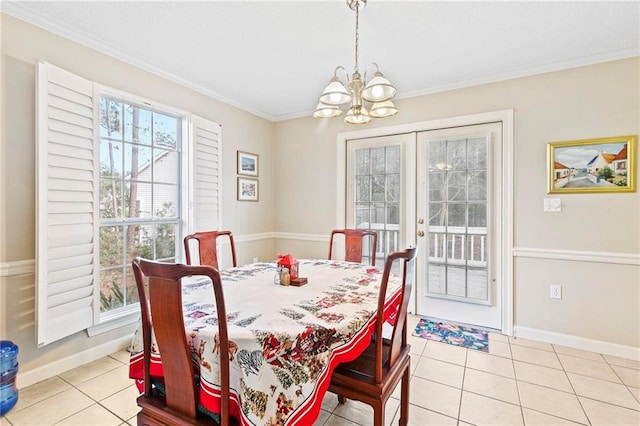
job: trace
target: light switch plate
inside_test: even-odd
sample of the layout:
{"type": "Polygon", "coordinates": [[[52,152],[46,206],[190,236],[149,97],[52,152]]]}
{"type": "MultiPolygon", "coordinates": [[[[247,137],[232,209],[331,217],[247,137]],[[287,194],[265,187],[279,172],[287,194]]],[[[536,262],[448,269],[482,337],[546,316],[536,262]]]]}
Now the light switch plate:
{"type": "Polygon", "coordinates": [[[544,211],[547,212],[559,212],[562,210],[561,199],[559,198],[544,198],[544,211]]]}

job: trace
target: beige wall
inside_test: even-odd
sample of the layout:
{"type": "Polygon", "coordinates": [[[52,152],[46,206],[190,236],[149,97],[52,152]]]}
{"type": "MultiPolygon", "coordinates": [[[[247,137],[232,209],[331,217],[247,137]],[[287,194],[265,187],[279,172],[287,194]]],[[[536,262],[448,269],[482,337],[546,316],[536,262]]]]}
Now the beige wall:
{"type": "MultiPolygon", "coordinates": [[[[223,174],[222,227],[232,230],[241,241],[237,244],[238,262],[247,263],[255,256],[264,260],[273,258],[273,244],[272,240],[252,239],[251,235],[270,233],[274,226],[274,207],[272,162],[275,124],[107,56],[6,15],[2,15],[2,135],[0,183],[2,189],[0,207],[0,265],[35,259],[35,228],[35,64],[41,59],[96,82],[190,112],[221,124],[223,129],[223,174]],[[236,150],[252,152],[260,155],[260,199],[258,203],[236,201],[236,150]]],[[[132,325],[91,338],[84,333],[79,333],[40,349],[35,347],[34,314],[34,274],[0,276],[0,337],[14,341],[20,348],[20,368],[22,373],[65,358],[85,350],[128,338],[133,330],[132,325]]]]}
{"type": "MultiPolygon", "coordinates": [[[[196,113],[223,125],[223,226],[249,241],[238,243],[239,263],[249,262],[254,256],[268,260],[277,252],[290,251],[300,257],[326,257],[327,244],[319,236],[326,236],[336,223],[336,134],[355,130],[337,119],[326,121],[304,118],[272,123],[8,16],[2,15],[2,143],[0,153],[0,266],[34,259],[35,62],[43,59],[91,80],[196,113]],[[260,154],[260,203],[236,202],[236,149],[260,154]],[[270,232],[277,232],[287,238],[269,239],[270,232]],[[265,233],[267,238],[250,238],[265,233]]],[[[542,213],[542,200],[546,194],[545,150],[546,142],[639,133],[640,112],[639,97],[640,60],[635,58],[397,101],[401,113],[396,117],[371,123],[368,128],[395,125],[504,109],[515,109],[515,247],[596,252],[640,253],[640,194],[562,194],[563,213],[542,213]]],[[[517,256],[514,261],[515,325],[571,336],[639,347],[640,275],[638,266],[537,259],[517,256]],[[563,284],[563,301],[548,300],[548,284],[563,284]]],[[[0,276],[0,337],[15,341],[20,347],[21,372],[32,370],[95,347],[130,337],[131,325],[90,339],[82,332],[40,349],[35,348],[33,274],[0,276]]]]}
{"type": "MultiPolygon", "coordinates": [[[[636,263],[640,252],[640,192],[612,194],[552,194],[562,200],[562,213],[544,213],[542,208],[546,190],[546,146],[548,142],[633,134],[638,135],[640,128],[640,58],[628,59],[401,100],[397,102],[400,113],[391,118],[371,122],[366,128],[390,126],[506,109],[515,109],[514,168],[514,247],[528,249],[580,251],[595,255],[600,252],[634,254],[636,263]]],[[[640,268],[636,265],[629,265],[529,258],[524,255],[514,258],[514,306],[516,330],[527,328],[640,348],[640,268]],[[563,284],[563,300],[549,300],[549,284],[563,284]]],[[[276,185],[287,190],[276,192],[276,206],[281,205],[289,200],[297,206],[314,206],[310,208],[279,209],[275,222],[277,231],[292,233],[327,234],[336,224],[336,139],[338,133],[356,130],[337,119],[326,121],[307,117],[278,123],[276,130],[276,159],[290,159],[286,168],[277,167],[276,185]]],[[[277,240],[276,249],[286,253],[291,247],[314,256],[326,256],[324,245],[313,242],[302,248],[299,241],[277,240]]]]}

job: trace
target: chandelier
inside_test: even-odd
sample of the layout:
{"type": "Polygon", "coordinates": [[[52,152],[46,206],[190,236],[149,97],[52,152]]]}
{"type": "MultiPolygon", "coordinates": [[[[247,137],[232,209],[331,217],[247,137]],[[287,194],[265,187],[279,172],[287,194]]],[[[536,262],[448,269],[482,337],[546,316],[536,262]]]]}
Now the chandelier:
{"type": "Polygon", "coordinates": [[[347,5],[356,12],[355,39],[355,65],[353,74],[349,77],[348,73],[344,67],[339,66],[335,69],[333,77],[322,93],[313,116],[317,118],[329,118],[336,117],[342,114],[342,108],[348,109],[344,121],[349,124],[367,124],[372,118],[382,118],[395,115],[398,111],[391,99],[396,95],[396,89],[384,76],[375,62],[371,64],[366,68],[375,67],[375,73],[371,81],[366,82],[366,69],[363,78],[359,72],[358,58],[359,54],[359,8],[366,6],[367,0],[346,0],[347,5]],[[346,77],[346,84],[338,77],[338,73],[341,69],[346,77]]]}

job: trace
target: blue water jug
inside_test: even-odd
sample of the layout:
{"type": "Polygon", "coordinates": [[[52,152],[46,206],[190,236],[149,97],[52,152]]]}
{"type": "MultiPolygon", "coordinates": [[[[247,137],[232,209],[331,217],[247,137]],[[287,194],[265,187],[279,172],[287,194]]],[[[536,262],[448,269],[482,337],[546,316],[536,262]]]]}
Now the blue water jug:
{"type": "Polygon", "coordinates": [[[18,390],[16,384],[16,378],[18,370],[18,363],[17,359],[18,351],[18,346],[11,341],[3,340],[0,343],[0,415],[3,415],[13,408],[17,402],[18,398],[18,390]]]}

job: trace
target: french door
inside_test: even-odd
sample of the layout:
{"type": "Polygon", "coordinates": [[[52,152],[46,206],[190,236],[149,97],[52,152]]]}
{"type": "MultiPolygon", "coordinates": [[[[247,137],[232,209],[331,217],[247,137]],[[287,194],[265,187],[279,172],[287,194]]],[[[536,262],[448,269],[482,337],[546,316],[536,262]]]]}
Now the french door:
{"type": "Polygon", "coordinates": [[[378,232],[377,266],[383,267],[385,255],[416,243],[419,247],[416,288],[410,310],[417,314],[432,318],[497,329],[502,329],[501,229],[502,211],[502,123],[492,123],[346,140],[346,227],[374,229],[378,232]]]}
{"type": "Polygon", "coordinates": [[[418,281],[416,297],[416,313],[434,318],[497,329],[502,329],[502,281],[500,272],[501,212],[502,199],[501,178],[502,129],[500,123],[487,124],[421,132],[417,136],[416,200],[417,232],[420,249],[418,260],[418,281]]]}

